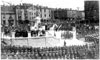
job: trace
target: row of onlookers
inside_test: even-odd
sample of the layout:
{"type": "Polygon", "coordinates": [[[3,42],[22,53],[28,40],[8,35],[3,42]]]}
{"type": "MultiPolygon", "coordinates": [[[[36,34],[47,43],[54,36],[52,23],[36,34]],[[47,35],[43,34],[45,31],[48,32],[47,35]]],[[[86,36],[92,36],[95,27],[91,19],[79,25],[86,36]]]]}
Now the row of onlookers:
{"type": "Polygon", "coordinates": [[[83,36],[84,38],[85,36],[86,35],[97,34],[99,31],[98,27],[94,25],[89,25],[83,24],[85,25],[77,25],[77,29],[76,27],[77,31],[78,34],[83,36]]]}
{"type": "Polygon", "coordinates": [[[99,49],[98,44],[96,44],[94,45],[89,47],[88,45],[80,46],[70,46],[56,47],[45,47],[41,48],[39,47],[35,48],[26,46],[21,47],[19,46],[2,46],[1,49],[1,58],[4,59],[8,59],[6,58],[11,59],[98,59],[99,57],[98,51],[99,53],[98,47],[99,49]]]}

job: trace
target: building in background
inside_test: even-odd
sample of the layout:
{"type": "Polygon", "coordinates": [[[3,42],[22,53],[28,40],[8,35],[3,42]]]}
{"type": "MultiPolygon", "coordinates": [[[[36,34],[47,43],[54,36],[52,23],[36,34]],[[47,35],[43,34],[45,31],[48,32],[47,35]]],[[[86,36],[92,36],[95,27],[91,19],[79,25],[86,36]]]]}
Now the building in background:
{"type": "Polygon", "coordinates": [[[99,1],[85,1],[84,4],[85,2],[85,7],[84,5],[85,11],[85,19],[89,21],[90,22],[99,22],[99,1]]]}
{"type": "Polygon", "coordinates": [[[17,21],[20,20],[25,20],[24,11],[25,10],[19,7],[17,7],[16,10],[16,15],[17,21]]]}
{"type": "Polygon", "coordinates": [[[28,10],[27,9],[33,5],[31,4],[27,4],[23,3],[22,5],[17,5],[16,8],[16,14],[17,20],[28,20],[28,10]]]}
{"type": "Polygon", "coordinates": [[[4,25],[10,26],[14,26],[16,22],[15,21],[16,19],[15,6],[6,6],[2,5],[1,8],[1,24],[4,25]]]}
{"type": "Polygon", "coordinates": [[[67,10],[67,14],[68,20],[84,20],[85,17],[84,12],[85,11],[73,10],[67,10]]]}
{"type": "Polygon", "coordinates": [[[54,20],[54,12],[55,8],[52,8],[51,11],[51,19],[54,20]]]}
{"type": "Polygon", "coordinates": [[[84,12],[84,11],[75,10],[69,9],[56,9],[54,10],[52,15],[54,19],[65,20],[69,21],[80,20],[84,20],[84,15],[85,17],[84,12]]]}
{"type": "Polygon", "coordinates": [[[39,6],[37,6],[39,14],[40,17],[44,20],[50,20],[51,18],[51,8],[39,6]]]}
{"type": "Polygon", "coordinates": [[[78,19],[83,20],[85,20],[85,12],[83,11],[78,11],[78,19]]]}
{"type": "Polygon", "coordinates": [[[78,13],[77,12],[79,11],[73,10],[69,9],[71,10],[67,10],[67,14],[68,20],[72,20],[77,19],[77,15],[78,13]]]}
{"type": "Polygon", "coordinates": [[[41,18],[43,20],[48,20],[46,21],[51,20],[57,20],[55,19],[60,20],[65,20],[70,21],[75,20],[73,21],[78,20],[84,20],[84,15],[85,17],[84,12],[84,11],[75,10],[69,9],[64,9],[58,8],[60,9],[54,8],[50,8],[42,6],[30,4],[28,4],[24,3],[19,5],[13,6],[4,6],[1,8],[2,18],[2,24],[5,24],[3,25],[7,24],[7,25],[11,23],[8,23],[8,21],[13,20],[14,21],[14,25],[17,25],[15,24],[19,25],[18,22],[20,20],[25,21],[26,20],[30,21],[34,21],[34,20],[37,16],[41,18]],[[4,17],[6,14],[7,17],[6,18],[4,17]],[[9,20],[8,18],[9,16],[9,20]]]}
{"type": "Polygon", "coordinates": [[[49,20],[47,19],[51,19],[51,9],[47,7],[37,6],[39,5],[34,5],[32,6],[27,9],[28,13],[28,19],[30,20],[34,20],[34,17],[35,19],[38,15],[41,19],[49,20]]]}
{"type": "Polygon", "coordinates": [[[35,19],[38,15],[39,17],[39,12],[36,6],[32,5],[34,6],[32,6],[27,9],[28,19],[29,20],[31,25],[33,26],[35,22],[35,19]]]}
{"type": "Polygon", "coordinates": [[[67,19],[67,10],[65,9],[55,9],[54,12],[54,19],[58,19],[65,20],[67,19]]]}
{"type": "Polygon", "coordinates": [[[37,6],[34,5],[30,7],[27,9],[28,16],[28,20],[33,21],[34,21],[34,20],[37,16],[41,17],[40,12],[40,11],[37,6]]]}

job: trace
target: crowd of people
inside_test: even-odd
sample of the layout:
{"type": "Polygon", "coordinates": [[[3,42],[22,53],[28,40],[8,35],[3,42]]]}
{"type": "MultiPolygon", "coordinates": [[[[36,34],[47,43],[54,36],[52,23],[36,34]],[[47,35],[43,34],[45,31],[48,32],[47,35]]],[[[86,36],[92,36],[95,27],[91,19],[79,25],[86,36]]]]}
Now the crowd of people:
{"type": "Polygon", "coordinates": [[[99,39],[94,37],[86,37],[85,40],[87,42],[93,42],[99,44],[99,39]]]}
{"type": "Polygon", "coordinates": [[[93,25],[89,25],[85,24],[83,25],[77,25],[77,29],[76,27],[77,30],[76,30],[79,35],[79,36],[84,37],[86,36],[84,35],[89,35],[97,33],[96,34],[99,32],[99,29],[95,29],[95,26],[93,25]]]}
{"type": "MultiPolygon", "coordinates": [[[[98,59],[99,57],[99,52],[98,54],[99,50],[99,40],[94,38],[90,39],[92,38],[88,38],[84,41],[90,42],[88,41],[92,41],[93,43],[93,45],[89,46],[88,45],[80,46],[70,46],[56,47],[47,47],[39,48],[41,47],[34,48],[30,46],[31,47],[27,46],[22,46],[24,47],[16,46],[7,46],[1,45],[1,58],[4,59],[8,59],[6,58],[11,59],[98,59]]],[[[82,26],[77,27],[77,31],[80,35],[85,36],[85,35],[95,33],[96,30],[95,30],[93,26],[90,26],[92,27],[86,25],[82,25],[82,26]]],[[[24,35],[26,34],[23,34],[25,32],[23,31],[21,32],[24,32],[21,34],[19,31],[16,32],[20,33],[22,36],[22,34],[24,35]]],[[[9,31],[4,32],[7,33],[9,33],[9,31]]],[[[31,33],[35,34],[34,32],[31,33]]],[[[64,26],[63,27],[65,30],[64,26]]],[[[17,37],[17,34],[16,35],[17,37]]]]}
{"type": "MultiPolygon", "coordinates": [[[[31,47],[27,46],[22,46],[24,47],[16,46],[10,46],[12,45],[8,46],[1,45],[1,58],[4,59],[98,59],[99,57],[99,52],[98,54],[99,50],[99,44],[97,43],[93,44],[95,45],[90,46],[86,45],[80,46],[74,46],[76,45],[70,46],[56,47],[45,47],[39,48],[41,47],[34,48],[30,46],[31,47]]],[[[94,40],[95,42],[95,39],[94,40]]]]}

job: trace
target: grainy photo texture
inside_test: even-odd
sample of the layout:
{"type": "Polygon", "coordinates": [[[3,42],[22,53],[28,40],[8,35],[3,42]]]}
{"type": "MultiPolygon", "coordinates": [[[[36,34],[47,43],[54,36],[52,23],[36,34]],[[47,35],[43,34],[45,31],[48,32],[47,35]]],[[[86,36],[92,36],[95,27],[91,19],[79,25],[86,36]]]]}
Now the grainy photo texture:
{"type": "Polygon", "coordinates": [[[98,0],[94,1],[80,0],[27,0],[2,0],[1,5],[1,46],[1,59],[99,59],[99,2],[98,0]]]}

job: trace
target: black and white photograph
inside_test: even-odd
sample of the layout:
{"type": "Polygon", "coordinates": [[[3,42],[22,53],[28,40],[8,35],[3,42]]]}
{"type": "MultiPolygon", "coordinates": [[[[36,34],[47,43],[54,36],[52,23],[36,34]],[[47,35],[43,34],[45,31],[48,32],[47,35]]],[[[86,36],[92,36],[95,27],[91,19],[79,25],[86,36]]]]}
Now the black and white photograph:
{"type": "Polygon", "coordinates": [[[1,49],[1,59],[9,59],[7,60],[14,59],[50,59],[54,60],[55,59],[59,60],[70,59],[99,59],[99,10],[99,0],[1,0],[0,4],[1,12],[0,28],[1,32],[0,34],[1,44],[0,43],[1,49]]]}

